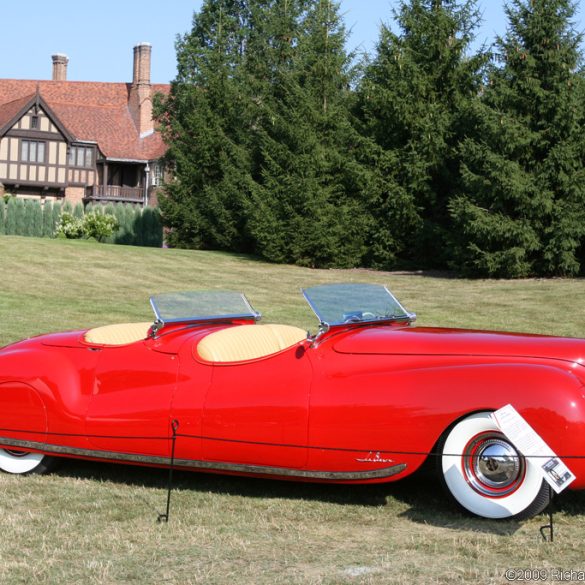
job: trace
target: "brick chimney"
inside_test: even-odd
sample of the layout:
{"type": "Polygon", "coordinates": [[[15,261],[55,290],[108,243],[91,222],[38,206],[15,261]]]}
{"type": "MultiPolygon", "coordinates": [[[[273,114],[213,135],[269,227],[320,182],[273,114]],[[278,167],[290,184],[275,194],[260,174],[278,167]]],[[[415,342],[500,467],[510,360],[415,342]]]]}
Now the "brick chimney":
{"type": "Polygon", "coordinates": [[[52,69],[52,81],[67,81],[67,67],[69,59],[66,54],[53,54],[52,57],[53,66],[52,69]]]}
{"type": "Polygon", "coordinates": [[[141,137],[151,134],[154,130],[152,115],[152,90],[150,78],[151,62],[151,54],[152,46],[148,43],[143,42],[134,47],[133,78],[129,98],[129,109],[137,129],[141,137]]]}

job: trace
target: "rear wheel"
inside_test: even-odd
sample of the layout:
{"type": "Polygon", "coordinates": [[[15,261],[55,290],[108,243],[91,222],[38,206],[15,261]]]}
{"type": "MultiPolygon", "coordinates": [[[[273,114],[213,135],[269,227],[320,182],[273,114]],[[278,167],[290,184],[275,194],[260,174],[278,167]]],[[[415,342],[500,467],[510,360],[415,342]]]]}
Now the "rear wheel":
{"type": "Polygon", "coordinates": [[[0,470],[8,473],[17,474],[42,474],[48,472],[55,464],[55,458],[39,453],[30,452],[13,449],[0,449],[0,470]]]}
{"type": "Polygon", "coordinates": [[[536,467],[523,457],[515,448],[505,435],[501,433],[487,411],[469,416],[457,423],[444,437],[440,445],[440,464],[439,469],[443,483],[451,497],[462,507],[473,514],[486,518],[501,519],[520,519],[530,517],[544,510],[549,502],[549,488],[536,467]]]}

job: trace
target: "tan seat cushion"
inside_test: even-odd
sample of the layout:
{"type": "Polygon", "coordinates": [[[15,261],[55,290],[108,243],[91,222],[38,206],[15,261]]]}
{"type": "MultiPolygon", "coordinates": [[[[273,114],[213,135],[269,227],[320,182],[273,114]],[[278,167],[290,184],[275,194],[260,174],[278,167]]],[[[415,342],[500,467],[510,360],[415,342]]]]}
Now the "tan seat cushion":
{"type": "Polygon", "coordinates": [[[201,340],[197,347],[198,357],[210,362],[223,362],[242,361],[255,359],[276,353],[294,345],[307,337],[306,331],[289,325],[266,324],[264,325],[244,325],[232,327],[212,333],[201,340]]]}
{"type": "Polygon", "coordinates": [[[152,323],[129,323],[108,325],[88,330],[85,334],[84,338],[87,343],[116,346],[129,344],[137,341],[146,339],[152,323]]]}

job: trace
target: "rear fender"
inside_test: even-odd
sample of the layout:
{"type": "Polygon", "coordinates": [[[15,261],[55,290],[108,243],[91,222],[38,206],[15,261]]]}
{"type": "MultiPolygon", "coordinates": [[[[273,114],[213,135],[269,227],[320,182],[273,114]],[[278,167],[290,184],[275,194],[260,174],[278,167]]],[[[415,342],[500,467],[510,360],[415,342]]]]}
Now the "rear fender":
{"type": "MultiPolygon", "coordinates": [[[[89,399],[92,393],[98,353],[76,348],[36,348],[4,351],[0,354],[0,390],[4,389],[4,397],[0,398],[4,412],[15,412],[2,415],[15,423],[24,412],[26,401],[24,397],[13,404],[14,391],[8,392],[8,388],[25,386],[33,390],[37,399],[43,406],[47,430],[66,433],[80,433],[87,409],[89,399]]],[[[27,427],[30,420],[28,413],[20,422],[20,426],[27,427]]]]}

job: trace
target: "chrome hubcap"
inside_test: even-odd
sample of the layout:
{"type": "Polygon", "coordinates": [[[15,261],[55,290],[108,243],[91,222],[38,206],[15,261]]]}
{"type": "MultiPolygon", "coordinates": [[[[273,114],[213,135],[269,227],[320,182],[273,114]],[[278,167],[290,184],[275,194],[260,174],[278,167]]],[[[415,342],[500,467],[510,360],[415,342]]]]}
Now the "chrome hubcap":
{"type": "Polygon", "coordinates": [[[495,497],[507,495],[514,491],[521,483],[524,477],[525,466],[523,457],[510,443],[501,436],[492,433],[477,436],[467,445],[464,455],[464,470],[467,478],[472,487],[481,494],[495,497]]]}

